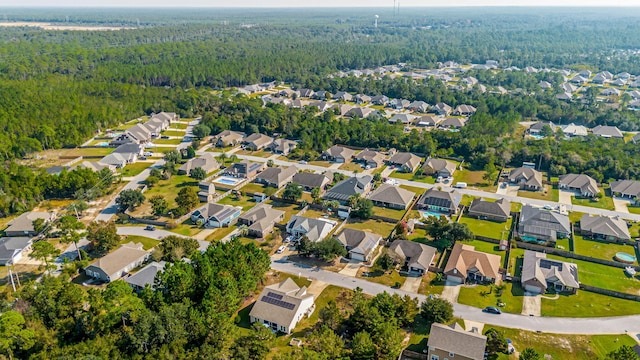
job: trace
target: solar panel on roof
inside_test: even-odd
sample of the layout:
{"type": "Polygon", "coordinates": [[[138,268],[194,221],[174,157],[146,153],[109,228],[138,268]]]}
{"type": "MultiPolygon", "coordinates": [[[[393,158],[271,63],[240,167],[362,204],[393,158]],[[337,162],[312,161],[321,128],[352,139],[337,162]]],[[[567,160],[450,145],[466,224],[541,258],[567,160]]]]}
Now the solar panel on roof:
{"type": "Polygon", "coordinates": [[[280,307],[284,308],[288,310],[293,310],[295,307],[295,305],[291,303],[280,300],[266,296],[263,296],[261,300],[261,301],[280,307]]]}
{"type": "Polygon", "coordinates": [[[540,262],[540,267],[542,268],[549,269],[552,267],[557,267],[559,271],[562,271],[562,263],[549,260],[545,259],[542,259],[540,262]]]}
{"type": "Polygon", "coordinates": [[[280,294],[277,294],[272,292],[268,292],[266,296],[269,297],[274,298],[280,300],[284,297],[280,294]]]}

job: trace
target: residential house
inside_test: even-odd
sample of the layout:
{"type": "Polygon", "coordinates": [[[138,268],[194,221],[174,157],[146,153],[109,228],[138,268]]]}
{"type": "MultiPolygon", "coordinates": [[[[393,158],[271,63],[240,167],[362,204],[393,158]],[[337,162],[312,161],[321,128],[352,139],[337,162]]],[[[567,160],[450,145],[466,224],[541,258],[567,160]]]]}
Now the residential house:
{"type": "Polygon", "coordinates": [[[249,313],[250,322],[263,324],[273,331],[276,331],[287,334],[291,333],[299,321],[306,317],[311,315],[315,309],[314,295],[307,293],[307,287],[300,288],[290,277],[283,281],[283,282],[265,287],[249,313]]]}
{"type": "Polygon", "coordinates": [[[579,75],[577,75],[568,81],[572,82],[571,83],[579,85],[583,85],[587,83],[588,82],[588,78],[585,78],[579,75]]]}
{"type": "Polygon", "coordinates": [[[220,168],[220,164],[212,153],[205,153],[201,155],[201,156],[187,160],[187,162],[180,166],[178,170],[178,174],[183,175],[190,175],[191,170],[196,168],[200,168],[204,170],[206,174],[208,174],[220,168]]]}
{"type": "Polygon", "coordinates": [[[426,209],[447,214],[454,214],[457,212],[462,196],[456,190],[448,191],[444,191],[433,188],[426,191],[418,201],[417,205],[419,209],[426,209]]]}
{"type": "Polygon", "coordinates": [[[626,197],[631,199],[635,199],[640,198],[640,182],[633,180],[619,180],[610,183],[610,188],[613,195],[617,196],[626,197]]]}
{"type": "Polygon", "coordinates": [[[224,174],[227,175],[239,178],[251,178],[255,176],[260,172],[264,170],[266,164],[256,162],[252,162],[248,160],[244,160],[238,163],[235,163],[224,170],[224,174]]]}
{"type": "Polygon", "coordinates": [[[468,86],[472,86],[471,87],[477,84],[478,84],[478,80],[474,77],[469,76],[471,77],[466,77],[461,79],[461,83],[462,83],[468,86]]]}
{"type": "Polygon", "coordinates": [[[587,136],[588,134],[588,129],[585,127],[580,125],[576,125],[572,123],[568,125],[562,125],[561,128],[563,132],[566,136],[572,137],[579,136],[587,136]]]}
{"type": "Polygon", "coordinates": [[[262,134],[258,133],[254,133],[244,138],[243,142],[245,145],[245,147],[251,150],[256,151],[266,148],[272,144],[274,140],[272,137],[262,134]]]}
{"type": "Polygon", "coordinates": [[[396,240],[390,245],[389,249],[404,259],[403,267],[405,267],[409,272],[416,273],[423,275],[428,272],[429,268],[433,264],[433,260],[437,251],[436,248],[412,241],[404,240],[396,240]]]}
{"type": "Polygon", "coordinates": [[[556,95],[556,99],[565,101],[569,101],[573,100],[573,96],[571,93],[567,92],[564,92],[556,95]]]}
{"type": "Polygon", "coordinates": [[[9,226],[4,231],[6,236],[11,237],[30,237],[38,235],[34,228],[33,222],[38,219],[44,220],[45,224],[50,224],[56,219],[55,213],[51,212],[35,212],[33,211],[24,213],[9,222],[9,226]]]}
{"type": "Polygon", "coordinates": [[[622,87],[626,85],[627,84],[627,80],[623,79],[617,79],[611,82],[612,87],[613,86],[622,87]]]}
{"type": "Polygon", "coordinates": [[[336,112],[337,115],[343,116],[347,116],[347,115],[354,107],[354,106],[347,104],[334,104],[331,108],[332,110],[336,112]]]}
{"type": "Polygon", "coordinates": [[[291,218],[287,224],[286,228],[287,232],[295,237],[300,237],[305,236],[312,242],[317,242],[322,240],[327,237],[332,230],[337,225],[336,221],[320,218],[314,219],[296,215],[291,218]]]}
{"type": "Polygon", "coordinates": [[[388,165],[396,167],[396,171],[408,173],[412,173],[416,171],[420,164],[422,159],[418,156],[412,153],[404,152],[396,152],[388,161],[388,165]]]}
{"type": "Polygon", "coordinates": [[[332,94],[330,92],[322,90],[319,91],[312,94],[311,99],[318,100],[325,100],[330,99],[332,98],[332,94]]]}
{"type": "Polygon", "coordinates": [[[107,282],[111,282],[119,279],[132,270],[140,266],[150,257],[150,253],[143,249],[143,244],[130,242],[119,247],[119,248],[103,257],[96,260],[85,269],[85,273],[89,276],[95,279],[107,282]]]}
{"type": "Polygon", "coordinates": [[[521,281],[524,290],[535,294],[544,293],[551,289],[555,292],[560,292],[575,293],[579,287],[578,274],[578,269],[576,263],[565,262],[546,258],[546,253],[525,250],[522,268],[521,281]]]}
{"type": "Polygon", "coordinates": [[[494,283],[498,285],[502,282],[499,272],[501,261],[501,257],[497,255],[476,251],[474,247],[470,245],[461,243],[456,243],[453,248],[448,261],[445,267],[444,273],[447,280],[456,283],[464,283],[468,281],[482,283],[494,283]]]}
{"type": "Polygon", "coordinates": [[[553,88],[553,85],[550,83],[546,81],[540,81],[538,84],[539,87],[544,90],[548,89],[553,88]]]}
{"type": "Polygon", "coordinates": [[[377,111],[373,109],[368,107],[354,106],[348,111],[344,114],[344,116],[351,117],[357,117],[363,119],[369,118],[368,117],[372,114],[376,112],[377,111]]]}
{"type": "Polygon", "coordinates": [[[570,83],[563,83],[561,86],[562,90],[566,93],[568,93],[570,94],[576,91],[577,91],[578,88],[574,85],[570,83]]]}
{"type": "Polygon", "coordinates": [[[348,253],[348,258],[358,261],[370,261],[375,252],[376,249],[383,239],[380,235],[360,230],[348,228],[344,228],[336,238],[344,246],[348,253]]]}
{"type": "Polygon", "coordinates": [[[143,156],[144,148],[142,145],[134,143],[127,143],[119,146],[110,154],[106,156],[99,161],[100,163],[113,166],[117,168],[122,168],[128,164],[136,162],[139,156],[143,156]]]}
{"type": "Polygon", "coordinates": [[[408,124],[412,123],[416,116],[408,114],[394,114],[389,120],[390,123],[395,123],[408,124]]]}
{"type": "Polygon", "coordinates": [[[235,146],[241,143],[245,136],[245,133],[228,130],[225,130],[213,137],[211,141],[215,146],[220,147],[224,147],[235,146]]]}
{"type": "Polygon", "coordinates": [[[605,76],[601,74],[598,74],[590,81],[594,84],[604,84],[606,81],[607,83],[607,78],[605,76]]]}
{"type": "Polygon", "coordinates": [[[632,100],[640,100],[640,91],[636,90],[633,91],[631,91],[627,93],[631,96],[632,100]]]}
{"type": "Polygon", "coordinates": [[[439,117],[433,116],[424,116],[420,117],[415,120],[415,124],[416,126],[427,127],[434,127],[438,125],[442,122],[443,119],[439,117]]]}
{"type": "Polygon", "coordinates": [[[305,191],[310,191],[315,188],[319,188],[322,193],[324,191],[327,185],[331,183],[333,179],[332,174],[328,173],[318,174],[307,172],[299,172],[292,177],[292,182],[299,184],[305,191]]]}
{"type": "Polygon", "coordinates": [[[350,196],[365,196],[370,189],[373,177],[369,175],[364,175],[359,177],[355,176],[346,179],[337,183],[323,195],[323,199],[331,201],[331,200],[335,200],[343,204],[348,204],[350,196]]]}
{"type": "Polygon", "coordinates": [[[211,182],[206,181],[208,182],[200,182],[198,185],[199,191],[198,193],[198,197],[201,202],[209,202],[213,201],[216,196],[215,187],[215,185],[211,182]]]}
{"type": "Polygon", "coordinates": [[[263,184],[270,187],[279,188],[291,182],[294,176],[297,172],[297,168],[295,166],[291,166],[286,168],[278,167],[269,167],[256,176],[254,182],[258,183],[263,184]]]}
{"type": "Polygon", "coordinates": [[[287,156],[292,150],[296,148],[298,143],[295,141],[282,138],[274,140],[270,147],[271,151],[276,154],[287,156]]]}
{"type": "Polygon", "coordinates": [[[376,206],[402,210],[407,209],[415,197],[415,193],[393,185],[387,184],[381,184],[378,188],[371,192],[369,198],[376,206]]]}
{"type": "Polygon", "coordinates": [[[606,138],[617,138],[622,139],[625,137],[624,136],[620,130],[615,126],[606,126],[598,125],[591,130],[594,135],[606,138]]]}
{"type": "Polygon", "coordinates": [[[407,108],[408,110],[416,112],[425,113],[429,110],[430,105],[427,103],[423,101],[415,101],[411,103],[410,103],[407,108]]]}
{"type": "Polygon", "coordinates": [[[482,360],[486,359],[485,352],[487,337],[475,331],[465,331],[457,322],[449,326],[438,323],[433,323],[430,329],[426,352],[426,359],[429,360],[482,360]]]}
{"type": "Polygon", "coordinates": [[[160,262],[153,261],[134,274],[126,278],[124,281],[130,285],[134,291],[139,292],[143,290],[147,286],[148,286],[155,291],[155,279],[157,274],[163,272],[165,267],[166,263],[165,261],[158,261],[160,262]]]}
{"type": "Polygon", "coordinates": [[[331,162],[340,163],[349,163],[355,154],[355,151],[351,149],[339,145],[335,145],[323,152],[322,157],[323,159],[331,162]]]}
{"type": "Polygon", "coordinates": [[[558,187],[561,189],[568,189],[574,191],[578,193],[584,197],[595,197],[599,192],[598,188],[597,183],[594,179],[587,175],[583,174],[568,174],[560,176],[558,183],[558,187]]]}
{"type": "Polygon", "coordinates": [[[631,78],[631,74],[630,74],[627,72],[622,72],[616,75],[616,77],[620,79],[630,80],[629,79],[631,78]]]}
{"type": "Polygon", "coordinates": [[[640,144],[640,133],[638,134],[637,134],[631,139],[634,144],[640,144]]]}
{"type": "Polygon", "coordinates": [[[501,222],[506,222],[510,216],[511,210],[511,202],[504,198],[502,198],[495,201],[490,201],[482,199],[474,199],[471,204],[468,211],[468,215],[480,219],[484,219],[501,222]]]}
{"type": "Polygon", "coordinates": [[[614,88],[607,88],[600,92],[600,95],[605,96],[620,96],[622,92],[621,91],[621,90],[614,88]]]}
{"type": "Polygon", "coordinates": [[[81,163],[71,166],[70,170],[72,171],[79,168],[84,168],[89,169],[95,172],[98,172],[106,168],[108,168],[111,172],[115,172],[116,170],[115,166],[94,161],[82,161],[81,163]]]}
{"type": "Polygon", "coordinates": [[[626,221],[618,217],[596,216],[591,216],[588,214],[584,214],[580,221],[580,228],[581,234],[585,237],[600,240],[615,242],[629,241],[631,238],[626,221]]]}
{"type": "Polygon", "coordinates": [[[440,115],[445,116],[449,116],[453,110],[452,107],[445,103],[441,102],[436,104],[433,108],[434,112],[440,115]]]}
{"type": "Polygon", "coordinates": [[[508,178],[509,182],[516,184],[520,184],[520,188],[523,189],[535,191],[541,190],[543,187],[542,174],[538,171],[534,169],[527,167],[520,167],[510,171],[508,178]]]}
{"type": "Polygon", "coordinates": [[[309,89],[304,89],[304,88],[298,90],[300,97],[305,98],[310,98],[313,96],[314,92],[313,90],[309,89]]]}
{"type": "Polygon", "coordinates": [[[637,79],[630,83],[629,82],[629,87],[638,88],[640,87],[640,78],[637,78],[637,79]]]}
{"type": "Polygon", "coordinates": [[[389,102],[390,101],[388,97],[384,95],[379,95],[371,98],[370,103],[374,104],[372,105],[377,105],[386,106],[389,102]]]}
{"type": "Polygon", "coordinates": [[[433,175],[438,177],[447,178],[452,177],[457,167],[455,163],[442,159],[430,158],[425,161],[423,165],[423,170],[424,174],[429,175],[433,175]]]}
{"type": "Polygon", "coordinates": [[[386,105],[396,110],[402,110],[408,107],[411,103],[411,102],[405,99],[393,99],[386,105]]]}
{"type": "Polygon", "coordinates": [[[358,94],[352,99],[356,102],[355,103],[360,105],[371,101],[371,97],[367,95],[362,94],[358,94]]]}
{"type": "Polygon", "coordinates": [[[529,134],[534,135],[541,135],[542,132],[545,127],[549,127],[554,133],[556,127],[554,123],[552,122],[546,122],[538,121],[531,125],[527,131],[529,134]]]}
{"type": "Polygon", "coordinates": [[[334,105],[326,101],[315,101],[317,102],[313,102],[308,105],[310,107],[317,107],[320,112],[324,112],[332,108],[333,106],[334,105]]]}
{"type": "Polygon", "coordinates": [[[353,97],[350,93],[342,91],[335,93],[332,98],[335,100],[342,101],[352,101],[353,97]]]}
{"type": "Polygon", "coordinates": [[[592,72],[589,70],[586,69],[582,70],[577,74],[583,77],[588,79],[589,78],[592,76],[592,72]]]}
{"type": "Polygon", "coordinates": [[[197,224],[201,224],[206,227],[219,228],[230,226],[234,220],[238,218],[242,212],[242,208],[238,206],[225,205],[214,203],[208,203],[196,210],[191,214],[190,219],[197,224]]]}
{"type": "Polygon", "coordinates": [[[453,112],[453,115],[458,116],[467,116],[467,117],[472,115],[476,112],[476,108],[470,105],[462,104],[464,105],[458,105],[453,112]]]}
{"type": "Polygon", "coordinates": [[[23,257],[23,253],[29,250],[31,246],[32,242],[32,237],[26,236],[15,236],[11,237],[0,237],[0,265],[7,266],[14,264],[19,261],[23,257]]]}
{"type": "Polygon", "coordinates": [[[465,118],[458,118],[448,117],[450,118],[445,118],[441,123],[440,121],[439,127],[445,129],[458,129],[465,126],[467,119],[465,118]]]}
{"type": "Polygon", "coordinates": [[[551,211],[529,205],[524,205],[521,211],[518,229],[518,236],[525,241],[541,243],[546,243],[550,245],[554,245],[557,239],[568,238],[571,233],[571,225],[568,216],[555,211],[551,211]]]}
{"type": "Polygon", "coordinates": [[[267,204],[261,203],[240,216],[238,219],[238,223],[248,226],[248,234],[258,238],[263,238],[272,232],[275,224],[284,220],[285,211],[273,209],[271,205],[267,204]]]}
{"type": "Polygon", "coordinates": [[[366,169],[372,168],[376,168],[380,166],[384,165],[385,158],[386,156],[382,153],[373,150],[365,149],[354,157],[353,161],[357,163],[361,163],[366,169]]]}

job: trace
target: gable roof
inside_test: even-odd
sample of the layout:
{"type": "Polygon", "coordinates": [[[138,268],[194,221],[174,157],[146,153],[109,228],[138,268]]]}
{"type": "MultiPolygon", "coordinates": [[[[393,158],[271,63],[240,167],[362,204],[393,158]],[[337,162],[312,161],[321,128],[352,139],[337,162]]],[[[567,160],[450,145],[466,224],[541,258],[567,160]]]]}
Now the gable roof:
{"type": "Polygon", "coordinates": [[[435,256],[437,250],[435,248],[416,242],[405,240],[396,240],[390,245],[390,250],[403,257],[408,262],[408,267],[421,268],[427,271],[431,265],[435,256]]]}
{"type": "Polygon", "coordinates": [[[125,279],[128,284],[143,288],[148,284],[152,289],[154,286],[156,274],[163,271],[166,263],[165,261],[155,262],[155,261],[150,263],[134,274],[125,279]]]}
{"type": "Polygon", "coordinates": [[[487,337],[478,333],[464,331],[456,322],[452,326],[448,326],[438,323],[432,323],[430,333],[428,340],[428,347],[431,347],[475,360],[480,360],[484,359],[487,337]]]}
{"type": "Polygon", "coordinates": [[[382,184],[369,195],[369,199],[375,202],[379,202],[391,204],[397,204],[401,205],[405,207],[410,204],[416,194],[412,192],[399,187],[388,184],[382,184]]]}
{"type": "Polygon", "coordinates": [[[442,127],[463,127],[466,123],[466,119],[464,118],[456,118],[451,117],[444,119],[439,125],[442,127]]]}
{"type": "Polygon", "coordinates": [[[373,108],[358,106],[354,106],[348,111],[343,115],[352,117],[357,116],[360,118],[365,118],[369,117],[372,113],[376,111],[377,110],[371,109],[373,108]]]}
{"type": "Polygon", "coordinates": [[[359,154],[354,157],[354,160],[369,162],[373,162],[377,164],[377,165],[381,165],[384,162],[385,156],[384,154],[377,151],[366,149],[362,151],[359,154]]]}
{"type": "Polygon", "coordinates": [[[567,215],[562,214],[558,212],[546,210],[528,205],[524,205],[521,211],[519,227],[520,231],[525,233],[546,234],[550,232],[559,232],[568,234],[571,233],[571,228],[570,221],[567,215]]]}
{"type": "Polygon", "coordinates": [[[416,125],[423,126],[435,126],[441,123],[442,122],[442,118],[434,116],[425,115],[416,119],[416,125]]]}
{"type": "Polygon", "coordinates": [[[570,188],[576,188],[580,189],[581,193],[587,193],[598,194],[599,191],[596,180],[585,174],[567,174],[559,177],[559,186],[566,186],[570,188]]]}
{"type": "Polygon", "coordinates": [[[12,261],[14,256],[25,248],[29,246],[32,242],[32,238],[28,237],[2,237],[0,240],[0,264],[5,265],[12,261]]]}
{"type": "Polygon", "coordinates": [[[431,188],[425,192],[419,201],[420,204],[429,205],[445,208],[455,212],[461,200],[461,195],[455,189],[449,192],[431,188]]]}
{"type": "Polygon", "coordinates": [[[281,138],[273,140],[272,149],[275,151],[281,151],[290,150],[296,147],[298,143],[295,141],[282,138],[281,138]]]}
{"type": "Polygon", "coordinates": [[[633,180],[619,180],[610,183],[611,192],[624,194],[629,195],[636,197],[640,197],[640,182],[633,180]]]}
{"type": "Polygon", "coordinates": [[[226,143],[235,142],[239,141],[243,139],[245,135],[244,133],[230,130],[224,130],[215,136],[218,140],[226,143]]]}
{"type": "Polygon", "coordinates": [[[272,143],[275,140],[271,137],[263,134],[258,133],[254,133],[244,138],[243,142],[254,145],[257,147],[264,147],[272,143]]]}
{"type": "Polygon", "coordinates": [[[389,122],[393,122],[397,123],[408,124],[412,122],[416,117],[415,115],[407,114],[394,114],[390,119],[389,117],[389,122]]]}
{"type": "Polygon", "coordinates": [[[348,228],[344,228],[336,238],[339,241],[346,247],[350,249],[349,251],[364,255],[366,258],[375,249],[382,239],[382,236],[368,232],[360,230],[348,228]]]}
{"type": "Polygon", "coordinates": [[[365,175],[357,178],[357,176],[348,178],[338,183],[328,190],[324,197],[329,199],[341,201],[346,201],[352,196],[356,194],[364,194],[368,185],[372,182],[373,177],[369,175],[365,175]]]}
{"type": "Polygon", "coordinates": [[[207,203],[202,207],[193,212],[192,215],[197,217],[201,217],[206,220],[212,218],[222,221],[236,213],[240,207],[234,207],[230,205],[224,205],[216,203],[207,203]]]}
{"type": "Polygon", "coordinates": [[[615,126],[607,126],[599,125],[592,129],[593,134],[598,136],[610,138],[610,137],[617,138],[624,138],[624,136],[620,130],[615,126]]]}
{"type": "Polygon", "coordinates": [[[298,172],[296,166],[290,166],[286,168],[276,167],[269,167],[256,176],[256,179],[259,179],[270,184],[275,184],[278,186],[282,185],[282,183],[291,178],[298,172]]]}
{"type": "Polygon", "coordinates": [[[572,123],[568,125],[561,125],[561,130],[562,128],[563,133],[574,136],[587,136],[588,134],[588,129],[584,126],[580,125],[576,125],[572,123]]]}
{"type": "Polygon", "coordinates": [[[239,220],[252,223],[249,227],[250,230],[261,232],[268,228],[278,219],[284,214],[284,211],[273,209],[272,205],[261,203],[240,216],[239,220]]]}
{"type": "Polygon", "coordinates": [[[114,274],[119,273],[122,269],[144,257],[148,256],[149,253],[143,249],[143,244],[130,242],[120,246],[118,249],[93,262],[90,267],[100,268],[105,274],[112,278],[114,274]]]}
{"type": "Polygon", "coordinates": [[[6,233],[14,233],[19,232],[23,235],[29,233],[33,233],[34,231],[33,221],[37,219],[42,219],[46,222],[52,222],[55,218],[55,213],[51,212],[27,212],[22,214],[10,222],[9,225],[5,230],[6,233]]]}
{"type": "Polygon", "coordinates": [[[485,200],[481,198],[479,199],[474,199],[469,208],[469,212],[472,213],[488,214],[500,217],[509,217],[511,210],[511,202],[504,198],[499,199],[494,202],[485,200]]]}
{"type": "Polygon", "coordinates": [[[287,225],[287,231],[291,232],[290,231],[296,228],[301,228],[305,230],[306,234],[310,241],[315,242],[322,240],[331,230],[336,225],[334,221],[321,219],[314,219],[296,215],[292,217],[289,221],[287,225]]]}
{"type": "Polygon", "coordinates": [[[189,174],[191,170],[199,167],[203,169],[207,173],[208,173],[219,168],[220,166],[213,153],[205,153],[200,156],[196,158],[189,159],[186,163],[180,166],[179,170],[189,174]]]}
{"type": "Polygon", "coordinates": [[[497,255],[480,252],[475,250],[474,246],[464,244],[459,242],[454,245],[448,261],[445,268],[445,273],[456,272],[466,276],[468,270],[475,267],[483,276],[495,279],[496,283],[500,283],[499,270],[501,261],[501,257],[497,255]]]}
{"type": "Polygon", "coordinates": [[[354,150],[341,146],[337,145],[333,145],[333,146],[326,150],[324,153],[329,156],[335,158],[341,157],[348,160],[352,158],[354,156],[355,152],[354,150]]]}
{"type": "Polygon", "coordinates": [[[300,288],[290,277],[282,282],[277,284],[266,286],[253,306],[249,314],[251,317],[269,321],[269,322],[288,327],[296,320],[295,317],[303,300],[314,297],[307,293],[307,287],[300,288]]]}
{"type": "Polygon", "coordinates": [[[328,182],[332,180],[328,177],[327,177],[326,173],[320,174],[311,173],[305,172],[299,172],[293,176],[293,182],[297,183],[304,187],[311,188],[320,188],[328,182]]]}
{"type": "Polygon", "coordinates": [[[462,104],[463,105],[459,105],[455,108],[454,113],[459,114],[475,113],[476,112],[476,108],[470,105],[462,104]]]}
{"type": "Polygon", "coordinates": [[[510,171],[508,179],[513,182],[517,182],[521,178],[525,179],[525,184],[529,186],[534,186],[541,187],[543,186],[542,175],[540,172],[534,169],[526,167],[520,167],[510,171]]]}
{"type": "Polygon", "coordinates": [[[630,240],[631,238],[626,221],[618,217],[596,216],[591,216],[588,214],[584,214],[580,221],[580,229],[583,231],[588,231],[595,234],[599,234],[607,236],[612,236],[617,238],[630,240]]]}
{"type": "Polygon", "coordinates": [[[393,164],[397,164],[401,166],[404,166],[413,170],[419,165],[421,161],[421,157],[418,156],[412,153],[404,152],[398,152],[389,159],[389,163],[393,164]]]}
{"type": "Polygon", "coordinates": [[[456,164],[452,162],[443,159],[431,158],[424,163],[423,168],[428,167],[432,168],[435,172],[446,170],[451,174],[455,173],[456,168],[456,164]]]}
{"type": "Polygon", "coordinates": [[[556,260],[547,259],[546,254],[529,250],[525,250],[523,264],[521,279],[523,283],[527,282],[531,280],[535,280],[546,288],[547,279],[555,282],[559,282],[566,286],[574,288],[579,288],[577,264],[573,263],[556,260]]]}

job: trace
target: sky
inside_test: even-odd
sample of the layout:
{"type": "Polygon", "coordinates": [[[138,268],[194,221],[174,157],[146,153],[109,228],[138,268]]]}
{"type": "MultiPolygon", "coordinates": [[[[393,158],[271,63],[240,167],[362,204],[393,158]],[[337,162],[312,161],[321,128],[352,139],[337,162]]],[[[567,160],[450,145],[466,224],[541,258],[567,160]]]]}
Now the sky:
{"type": "MultiPolygon", "coordinates": [[[[263,0],[236,0],[232,1],[224,0],[0,0],[0,7],[30,7],[34,6],[59,7],[214,7],[343,7],[393,7],[393,0],[263,0]]],[[[577,6],[581,7],[590,6],[614,6],[618,7],[631,6],[640,7],[640,0],[509,0],[449,0],[445,1],[439,0],[400,0],[401,7],[427,6],[431,7],[456,6],[577,6]]]]}

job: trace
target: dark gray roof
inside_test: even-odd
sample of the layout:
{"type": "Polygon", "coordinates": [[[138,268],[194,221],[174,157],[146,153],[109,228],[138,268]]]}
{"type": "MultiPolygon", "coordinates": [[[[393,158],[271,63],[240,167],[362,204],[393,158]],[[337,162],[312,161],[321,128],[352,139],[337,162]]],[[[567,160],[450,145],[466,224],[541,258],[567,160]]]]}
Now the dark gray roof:
{"type": "Polygon", "coordinates": [[[338,183],[327,192],[323,197],[332,200],[345,201],[355,194],[359,194],[363,195],[367,189],[367,185],[371,183],[373,177],[369,175],[365,175],[360,177],[352,177],[344,180],[338,183]]]}
{"type": "Polygon", "coordinates": [[[566,286],[574,288],[579,288],[577,265],[573,263],[560,261],[556,260],[546,259],[546,254],[528,250],[525,250],[521,279],[523,283],[534,280],[546,288],[547,280],[557,281],[566,286]]]}
{"type": "Polygon", "coordinates": [[[22,250],[30,245],[32,241],[30,237],[4,237],[0,239],[0,264],[5,265],[12,260],[13,256],[18,252],[22,250]]]}
{"type": "Polygon", "coordinates": [[[592,233],[609,236],[613,236],[617,238],[630,240],[631,237],[628,228],[626,221],[618,217],[595,216],[591,216],[588,214],[584,214],[580,221],[580,229],[584,231],[588,231],[592,233]]]}
{"type": "Polygon", "coordinates": [[[587,175],[583,174],[567,174],[559,177],[559,186],[566,186],[570,188],[578,188],[583,193],[588,192],[594,194],[598,194],[599,190],[598,191],[597,183],[594,179],[587,175]]]}
{"type": "Polygon", "coordinates": [[[408,190],[403,189],[399,187],[388,184],[381,184],[378,188],[371,193],[369,197],[372,201],[385,203],[392,204],[397,204],[402,205],[406,207],[413,199],[416,194],[408,190]]]}
{"type": "Polygon", "coordinates": [[[396,240],[391,244],[390,249],[407,260],[410,267],[415,267],[419,266],[425,270],[425,273],[429,269],[437,251],[435,248],[416,242],[405,240],[396,240]]]}
{"type": "Polygon", "coordinates": [[[431,325],[430,335],[428,341],[428,346],[474,360],[481,360],[484,358],[487,337],[477,333],[464,331],[456,322],[451,327],[437,323],[431,325]]]}
{"type": "Polygon", "coordinates": [[[324,174],[319,174],[304,172],[299,173],[295,174],[292,181],[299,184],[304,187],[313,188],[317,187],[320,188],[327,181],[331,180],[324,174]]]}
{"type": "Polygon", "coordinates": [[[475,199],[472,203],[469,208],[469,212],[473,214],[477,214],[490,215],[502,217],[509,217],[511,209],[511,204],[509,200],[503,198],[494,202],[481,199],[475,199]]]}
{"type": "Polygon", "coordinates": [[[610,187],[612,192],[616,193],[620,193],[637,197],[640,197],[640,182],[632,180],[619,180],[610,183],[610,187]]]}
{"type": "Polygon", "coordinates": [[[524,205],[521,211],[519,227],[520,225],[520,232],[549,235],[559,232],[569,234],[571,230],[570,222],[568,216],[554,211],[550,211],[528,205],[524,205]]]}
{"type": "Polygon", "coordinates": [[[117,147],[113,152],[114,153],[133,153],[137,154],[141,152],[143,148],[141,145],[133,143],[129,143],[127,144],[123,144],[117,147]]]}
{"type": "Polygon", "coordinates": [[[623,138],[624,138],[624,136],[620,130],[617,127],[613,126],[605,126],[599,125],[592,129],[593,134],[596,135],[604,137],[623,138]]]}
{"type": "Polygon", "coordinates": [[[453,190],[449,192],[438,190],[432,188],[425,192],[419,201],[419,204],[436,206],[443,208],[448,208],[452,211],[455,211],[460,203],[461,199],[461,195],[457,191],[453,190]]]}
{"type": "Polygon", "coordinates": [[[364,255],[366,257],[375,249],[382,239],[382,235],[375,234],[360,230],[348,228],[344,228],[336,238],[340,242],[351,251],[364,255]]]}
{"type": "Polygon", "coordinates": [[[275,184],[280,187],[286,179],[291,179],[297,172],[296,166],[291,166],[286,168],[276,167],[271,167],[266,169],[259,174],[256,178],[257,180],[259,179],[271,184],[275,184]]]}
{"type": "Polygon", "coordinates": [[[150,263],[139,271],[131,276],[125,279],[128,284],[143,288],[147,285],[151,286],[153,289],[155,277],[157,273],[163,271],[166,263],[165,261],[155,262],[155,261],[150,263]]]}

